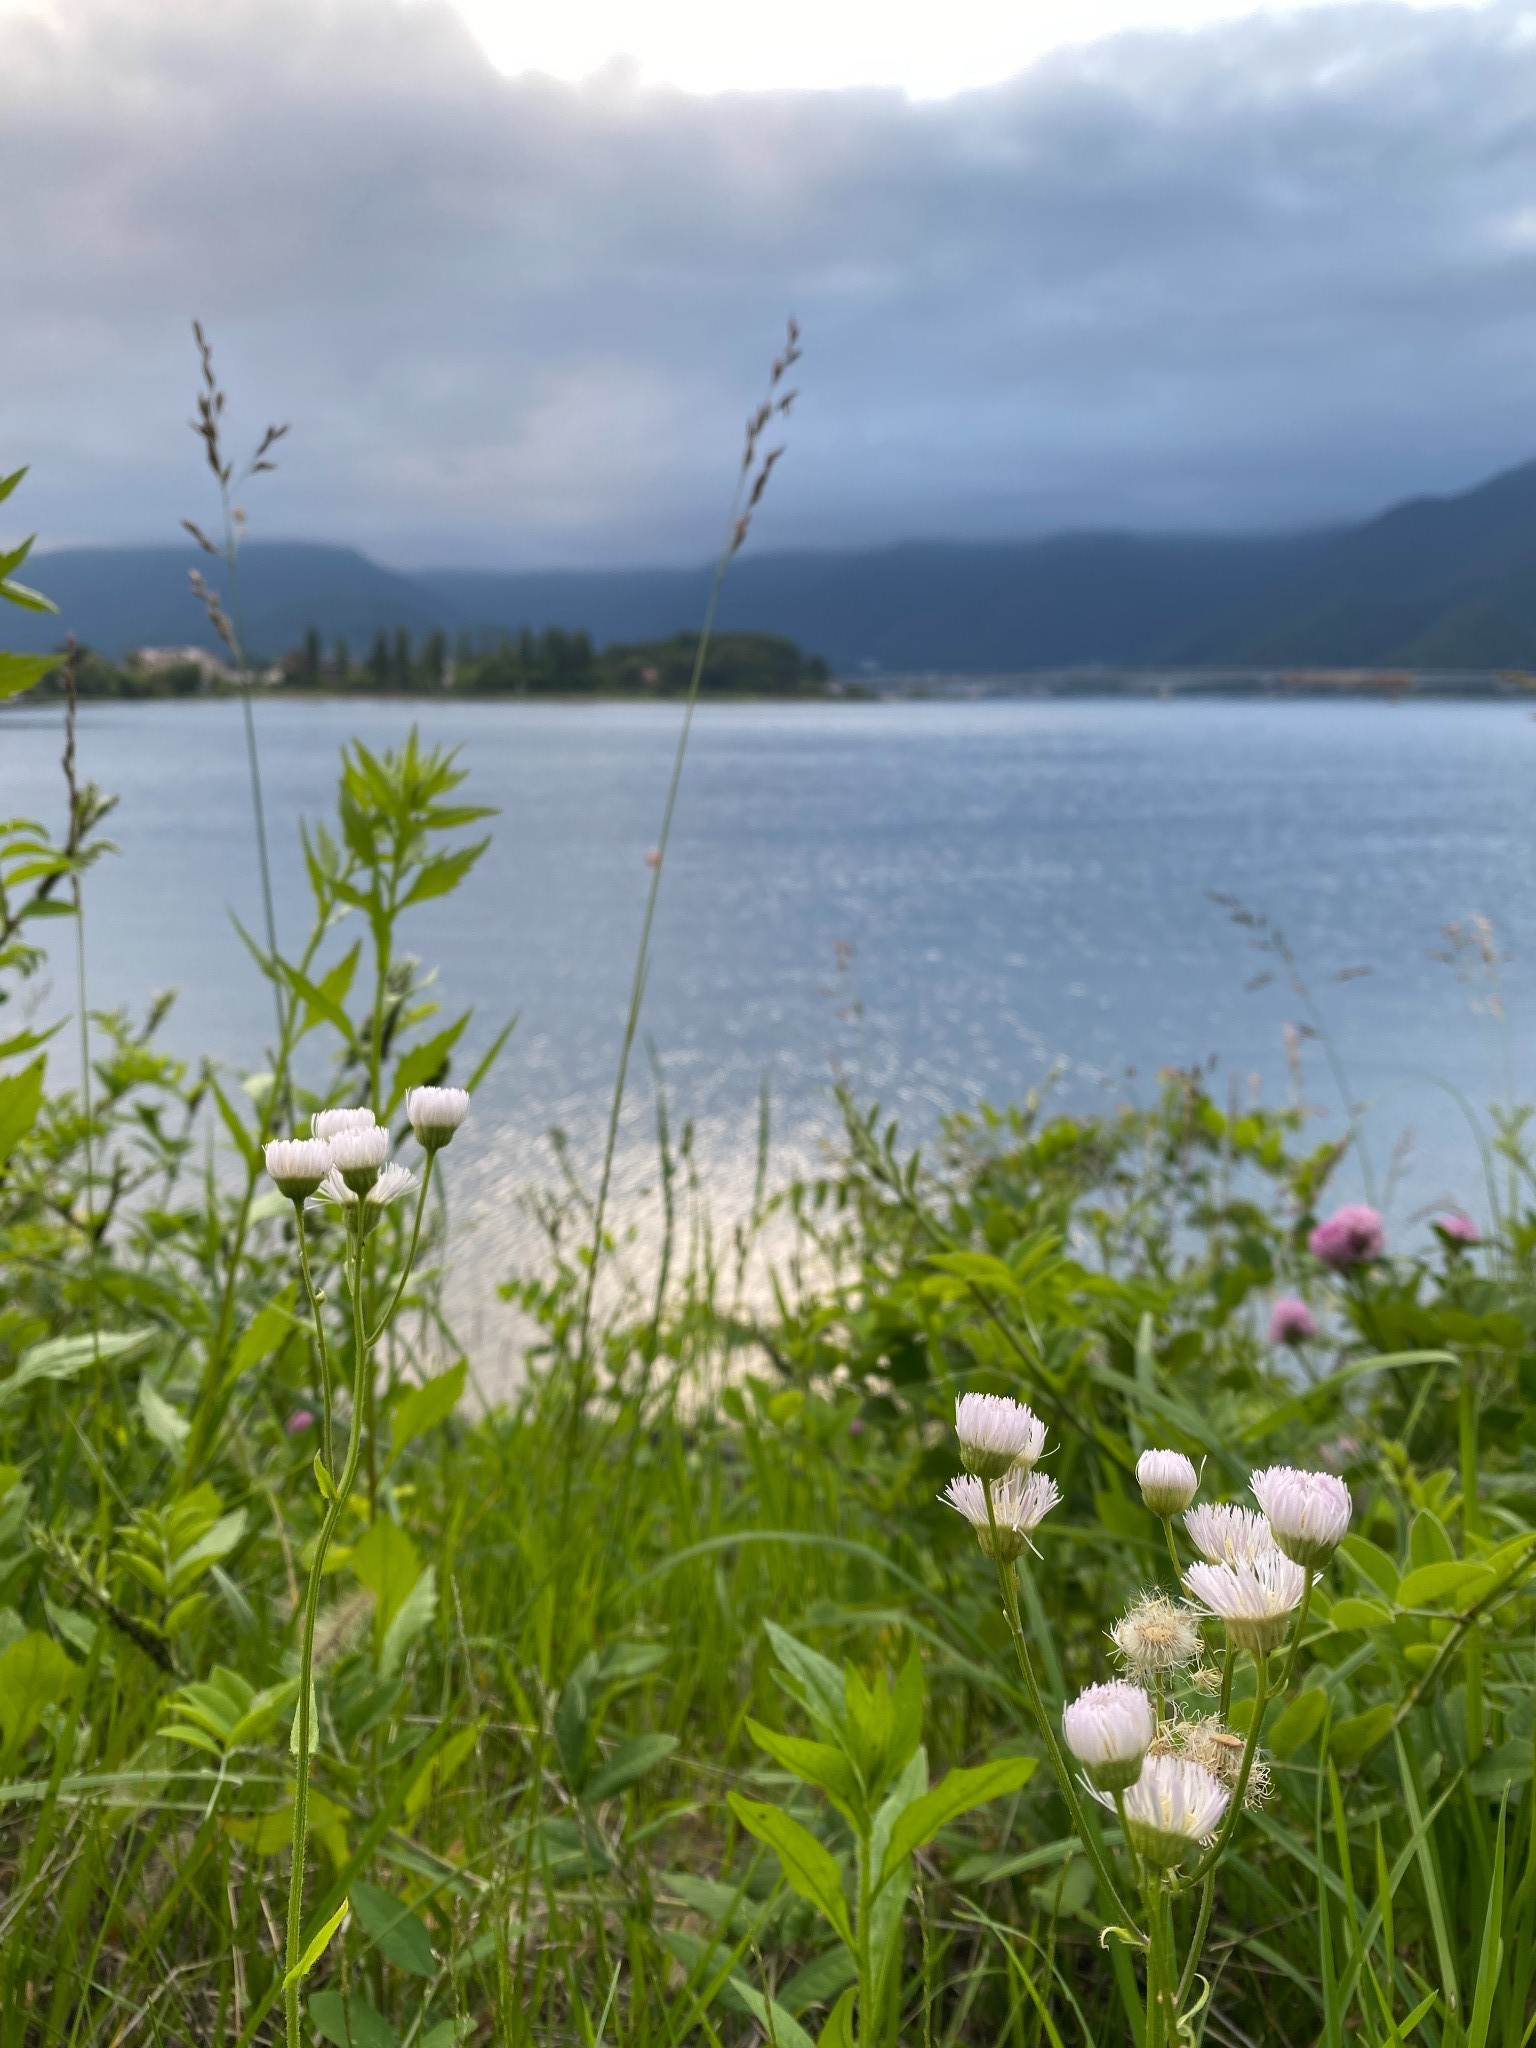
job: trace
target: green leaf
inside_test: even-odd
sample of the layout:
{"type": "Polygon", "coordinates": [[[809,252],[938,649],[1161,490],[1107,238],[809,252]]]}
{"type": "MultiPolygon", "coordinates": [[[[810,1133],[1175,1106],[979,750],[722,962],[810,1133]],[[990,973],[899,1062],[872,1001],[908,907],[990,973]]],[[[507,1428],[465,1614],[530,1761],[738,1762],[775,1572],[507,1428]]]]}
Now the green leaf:
{"type": "Polygon", "coordinates": [[[398,1673],[412,1644],[430,1625],[437,1611],[436,1566],[429,1564],[421,1572],[387,1624],[379,1659],[380,1675],[389,1679],[398,1673]]]}
{"type": "Polygon", "coordinates": [[[45,1059],[39,1058],[18,1073],[0,1076],[0,1165],[4,1165],[21,1140],[29,1133],[36,1121],[43,1099],[45,1059]]]}
{"type": "Polygon", "coordinates": [[[777,1854],[787,1882],[798,1895],[817,1908],[850,1950],[855,1946],[838,1865],[826,1848],[799,1822],[773,1806],[748,1799],[733,1791],[728,1796],[728,1803],[743,1827],[777,1854]]]}
{"type": "Polygon", "coordinates": [[[840,1946],[828,1950],[792,1974],[779,1988],[778,2001],[785,2011],[796,2017],[810,2006],[823,2004],[839,1996],[856,1977],[857,1962],[848,1950],[840,1946]]]}
{"type": "Polygon", "coordinates": [[[749,1717],[746,1724],[749,1735],[767,1754],[800,1779],[827,1792],[834,1801],[850,1818],[865,1816],[866,1804],[857,1773],[843,1751],[835,1746],[770,1730],[749,1717]]]}
{"type": "Polygon", "coordinates": [[[402,909],[451,893],[468,873],[491,843],[488,837],[452,853],[438,856],[423,865],[413,885],[401,904],[402,909]]]}
{"type": "Polygon", "coordinates": [[[218,1081],[210,1077],[209,1085],[221,1118],[250,1174],[257,1177],[263,1170],[263,1158],[255,1140],[218,1081]]]}
{"type": "Polygon", "coordinates": [[[409,1442],[436,1426],[454,1412],[463,1396],[468,1371],[467,1360],[462,1359],[447,1371],[407,1390],[391,1411],[389,1421],[391,1447],[389,1461],[391,1466],[409,1442]]]}
{"type": "Polygon", "coordinates": [[[386,1960],[415,1976],[432,1977],[438,1968],[427,1930],[408,1905],[373,1885],[358,1882],[352,1886],[352,1905],[357,1921],[386,1960]]]}
{"type": "Polygon", "coordinates": [[[372,1523],[351,1553],[349,1563],[360,1581],[375,1594],[377,1623],[380,1630],[385,1632],[419,1579],[423,1569],[415,1545],[405,1531],[384,1515],[372,1523]]]}
{"type": "Polygon", "coordinates": [[[60,1700],[72,1680],[76,1668],[52,1636],[33,1630],[0,1653],[0,1724],[4,1729],[7,1749],[18,1750],[39,1725],[45,1711],[60,1700]]]}
{"type": "Polygon", "coordinates": [[[1300,1693],[1284,1710],[1275,1723],[1269,1737],[1269,1746],[1277,1757],[1286,1758],[1302,1747],[1318,1733],[1329,1715],[1329,1697],[1321,1687],[1312,1687],[1300,1693]]]}
{"type": "Polygon", "coordinates": [[[405,1053],[395,1067],[390,1098],[385,1112],[386,1118],[413,1088],[435,1082],[444,1071],[450,1054],[470,1021],[470,1012],[465,1012],[456,1022],[405,1053]]]}
{"type": "Polygon", "coordinates": [[[677,1736],[654,1733],[636,1737],[620,1746],[606,1764],[585,1787],[583,1797],[594,1803],[611,1797],[638,1780],[643,1774],[668,1758],[677,1747],[677,1736]]]}
{"type": "Polygon", "coordinates": [[[1455,1549],[1444,1526],[1433,1512],[1422,1508],[1414,1517],[1409,1534],[1409,1563],[1416,1567],[1456,1561],[1455,1549]]]}
{"type": "Polygon", "coordinates": [[[851,1987],[839,1998],[818,2038],[817,2048],[855,2048],[853,2017],[857,1994],[857,1987],[851,1987]]]}
{"type": "Polygon", "coordinates": [[[1385,1737],[1392,1725],[1394,1709],[1390,1702],[1383,1702],[1358,1714],[1336,1722],[1331,1731],[1328,1747],[1330,1756],[1346,1767],[1357,1761],[1385,1737]]]}
{"type": "Polygon", "coordinates": [[[46,655],[24,655],[8,652],[0,652],[0,701],[17,695],[32,687],[51,671],[59,667],[61,658],[56,654],[46,655]]]}
{"type": "Polygon", "coordinates": [[[1397,1594],[1397,1604],[1404,1609],[1444,1606],[1453,1595],[1471,1590],[1484,1591],[1496,1581],[1483,1564],[1462,1560],[1426,1563],[1409,1572],[1400,1583],[1397,1594]]]}
{"type": "Polygon", "coordinates": [[[285,1990],[304,1979],[312,1970],[323,1954],[341,1925],[349,1909],[350,1900],[343,1898],[342,1902],[305,1947],[298,1961],[285,1975],[282,1986],[285,1990]]]}
{"type": "Polygon", "coordinates": [[[335,2048],[400,2048],[399,2038],[392,2026],[355,1990],[348,2001],[337,1991],[322,1991],[312,1995],[309,2001],[309,2012],[316,2031],[335,2048]]]}
{"type": "Polygon", "coordinates": [[[1330,1624],[1336,1632],[1344,1633],[1375,1628],[1391,1622],[1393,1611],[1380,1601],[1347,1596],[1334,1603],[1329,1615],[1330,1624]]]}
{"type": "Polygon", "coordinates": [[[138,1406],[147,1431],[154,1440],[173,1455],[178,1453],[190,1432],[190,1423],[182,1413],[158,1391],[147,1377],[141,1377],[138,1388],[138,1406]]]}
{"type": "Polygon", "coordinates": [[[951,1770],[939,1783],[908,1806],[895,1822],[877,1883],[883,1887],[910,1854],[931,1840],[940,1830],[962,1814],[993,1799],[1013,1793],[1027,1783],[1037,1768],[1037,1759],[1030,1757],[998,1758],[976,1768],[951,1770]]]}
{"type": "Polygon", "coordinates": [[[847,1732],[845,1679],[838,1667],[770,1621],[766,1629],[778,1660],[786,1675],[786,1687],[824,1731],[843,1741],[847,1732]]]}
{"type": "Polygon", "coordinates": [[[61,1381],[71,1379],[89,1366],[127,1363],[152,1347],[158,1334],[153,1328],[122,1332],[107,1332],[52,1339],[24,1350],[11,1377],[0,1385],[0,1403],[25,1386],[41,1380],[61,1381]]]}

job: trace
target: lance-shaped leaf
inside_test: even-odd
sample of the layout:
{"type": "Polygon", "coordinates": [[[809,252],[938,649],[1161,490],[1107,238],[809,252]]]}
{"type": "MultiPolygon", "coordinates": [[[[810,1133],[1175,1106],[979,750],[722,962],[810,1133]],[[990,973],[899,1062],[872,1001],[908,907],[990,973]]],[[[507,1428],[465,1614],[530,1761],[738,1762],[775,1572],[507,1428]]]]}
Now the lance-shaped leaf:
{"type": "Polygon", "coordinates": [[[883,1886],[909,1854],[933,1839],[940,1830],[961,1815],[982,1804],[1020,1789],[1034,1775],[1038,1760],[1028,1757],[1000,1758],[975,1768],[951,1770],[942,1781],[909,1805],[894,1824],[878,1881],[883,1886]]]}
{"type": "Polygon", "coordinates": [[[800,1823],[777,1808],[732,1792],[727,1796],[730,1807],[744,1827],[777,1854],[787,1882],[798,1895],[817,1908],[850,1950],[855,1946],[838,1865],[826,1848],[800,1823]]]}

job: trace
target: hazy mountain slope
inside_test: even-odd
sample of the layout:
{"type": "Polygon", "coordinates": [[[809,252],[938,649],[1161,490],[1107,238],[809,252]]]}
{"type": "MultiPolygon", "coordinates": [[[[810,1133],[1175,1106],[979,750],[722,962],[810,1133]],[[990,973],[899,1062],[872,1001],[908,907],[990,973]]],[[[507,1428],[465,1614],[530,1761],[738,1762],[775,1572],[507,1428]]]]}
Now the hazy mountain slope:
{"type": "MultiPolygon", "coordinates": [[[[1096,664],[1498,667],[1536,664],[1536,462],[1459,495],[1411,500],[1361,525],[1318,536],[1260,539],[1079,534],[1029,542],[912,544],[855,552],[745,554],[732,566],[719,614],[722,627],[783,633],[848,674],[922,670],[1009,671],[1096,664]]],[[[250,543],[242,559],[246,631],[253,652],[266,657],[295,645],[311,624],[361,654],[376,631],[492,633],[555,625],[586,630],[599,644],[662,637],[698,624],[709,569],[396,573],[347,548],[295,543],[250,543]]],[[[212,641],[185,574],[205,557],[173,547],[67,550],[34,558],[36,581],[61,603],[61,621],[15,616],[12,645],[55,645],[67,624],[86,642],[116,656],[138,645],[212,641]]]]}

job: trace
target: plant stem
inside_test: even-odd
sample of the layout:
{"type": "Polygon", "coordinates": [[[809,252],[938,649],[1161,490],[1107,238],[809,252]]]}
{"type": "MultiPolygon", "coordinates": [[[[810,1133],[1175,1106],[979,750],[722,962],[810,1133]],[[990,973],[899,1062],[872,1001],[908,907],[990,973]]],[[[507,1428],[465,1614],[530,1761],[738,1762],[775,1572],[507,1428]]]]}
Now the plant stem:
{"type": "MultiPolygon", "coordinates": [[[[321,1581],[328,1548],[356,1477],[360,1454],[368,1351],[365,1341],[362,1295],[364,1235],[362,1207],[359,1203],[352,1274],[353,1314],[355,1356],[347,1459],[340,1476],[330,1475],[333,1490],[321,1523],[306,1590],[297,1718],[297,1745],[291,1865],[285,1948],[285,1973],[295,1973],[302,1954],[302,1920],[313,1718],[314,1637],[321,1581]]],[[[299,1979],[284,1984],[287,2048],[303,2048],[299,2015],[299,1979]]]]}
{"type": "Polygon", "coordinates": [[[1238,1775],[1221,1829],[1214,1843],[1191,1874],[1179,1887],[1181,1891],[1191,1889],[1212,1871],[1226,1847],[1240,1814],[1260,1736],[1269,1693],[1267,1686],[1267,1656],[1252,1651],[1256,1686],[1252,1715],[1238,1775]]]}
{"type": "Polygon", "coordinates": [[[435,1154],[435,1150],[427,1150],[411,1237],[401,1278],[388,1308],[369,1338],[369,1346],[376,1344],[394,1319],[414,1267],[435,1154]]]}
{"type": "Polygon", "coordinates": [[[1146,2019],[1145,2048],[1167,2048],[1168,2038],[1165,1983],[1168,1973],[1168,1961],[1163,1934],[1164,1923],[1160,1876],[1149,1869],[1143,1894],[1148,1931],[1146,1975],[1146,2019]]]}
{"type": "Polygon", "coordinates": [[[1307,1574],[1306,1583],[1294,1626],[1290,1645],[1276,1692],[1282,1698],[1288,1689],[1300,1645],[1314,1590],[1315,1574],[1309,1570],[1307,1574]]]}
{"type": "Polygon", "coordinates": [[[1215,1881],[1214,1872],[1209,1872],[1204,1879],[1195,1927],[1178,1986],[1175,2000],[1176,2012],[1182,2012],[1193,1986],[1209,1925],[1213,1906],[1215,1881]]]}
{"type": "Polygon", "coordinates": [[[993,1558],[1003,1598],[1006,1619],[1033,1714],[1049,1754],[1053,1771],[1074,1827],[1090,1858],[1106,1897],[1127,1927],[1133,1925],[1132,1917],[1119,1893],[1096,1832],[1090,1827],[1042,1697],[1020,1618],[1015,1564],[1001,1559],[991,1481],[982,1481],[991,1529],[993,1558]]]}
{"type": "Polygon", "coordinates": [[[1171,1516],[1160,1517],[1164,1531],[1168,1550],[1177,1582],[1181,1587],[1183,1583],[1183,1570],[1173,1534],[1171,1516]]]}
{"type": "Polygon", "coordinates": [[[1479,1529],[1478,1420],[1478,1392],[1470,1361],[1463,1359],[1458,1407],[1459,1455],[1462,1492],[1461,1517],[1464,1552],[1479,1529]]]}
{"type": "Polygon", "coordinates": [[[321,1416],[323,1455],[328,1472],[334,1469],[332,1419],[332,1381],[330,1355],[323,1324],[320,1299],[314,1287],[309,1259],[304,1222],[304,1201],[301,1197],[294,1203],[302,1275],[311,1310],[319,1356],[321,1376],[321,1416]]]}

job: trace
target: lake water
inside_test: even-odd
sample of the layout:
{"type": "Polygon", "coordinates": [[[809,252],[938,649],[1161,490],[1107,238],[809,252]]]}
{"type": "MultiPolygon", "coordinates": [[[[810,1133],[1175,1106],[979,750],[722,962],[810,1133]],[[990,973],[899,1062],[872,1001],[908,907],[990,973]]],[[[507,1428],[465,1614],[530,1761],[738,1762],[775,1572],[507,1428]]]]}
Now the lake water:
{"type": "MultiPolygon", "coordinates": [[[[661,900],[645,1016],[677,1120],[693,1117],[718,1215],[740,1206],[750,1175],[758,1089],[768,1076],[779,1171],[811,1161],[834,1125],[829,1080],[839,1070],[924,1136],[946,1109],[1016,1097],[1060,1064],[1062,1100],[1083,1105],[1149,1093],[1160,1065],[1208,1059],[1280,1096],[1290,1086],[1282,1030],[1299,1007],[1284,986],[1246,987],[1267,966],[1208,893],[1236,895],[1281,926],[1319,994],[1369,1121],[1378,1167],[1412,1133],[1399,1215],[1449,1193],[1479,1208],[1475,1150],[1445,1081],[1481,1102],[1503,1086],[1536,1087],[1529,1032],[1536,940],[1536,724],[1521,706],[1484,703],[1001,702],[705,707],[697,720],[661,900]],[[1433,955],[1448,920],[1491,917],[1502,949],[1506,1023],[1475,1014],[1475,991],[1433,955]]],[[[459,895],[414,913],[410,944],[439,968],[447,1001],[475,1004],[477,1043],[514,1010],[522,1020],[453,1159],[483,1272],[502,1271],[517,1249],[516,1191],[550,1177],[550,1125],[588,1162],[599,1144],[679,710],[671,707],[261,702],[257,709],[284,936],[300,937],[305,893],[295,830],[328,809],[339,745],[353,732],[383,746],[419,720],[427,736],[462,746],[473,797],[501,807],[493,849],[459,895]]],[[[91,1002],[140,1004],[155,987],[181,990],[167,1033],[177,1049],[256,1061],[270,1002],[229,922],[231,907],[255,930],[259,913],[238,704],[88,706],[81,727],[82,770],[122,795],[111,829],[121,848],[88,882],[91,1002]]],[[[0,719],[0,806],[56,818],[58,720],[28,712],[0,719]]],[[[620,1199],[633,1204],[653,1176],[651,1080],[642,1052],[624,1132],[620,1199]]],[[[1315,1046],[1304,1071],[1321,1132],[1341,1129],[1337,1097],[1315,1046]]]]}

